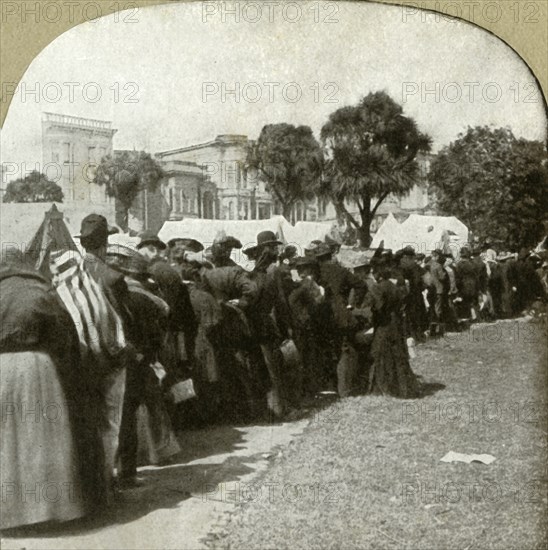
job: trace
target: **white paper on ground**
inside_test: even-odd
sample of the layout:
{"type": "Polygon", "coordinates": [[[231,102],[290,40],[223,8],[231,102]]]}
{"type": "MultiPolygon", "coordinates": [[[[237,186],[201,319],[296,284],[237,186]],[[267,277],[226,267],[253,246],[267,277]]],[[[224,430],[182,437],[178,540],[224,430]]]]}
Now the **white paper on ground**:
{"type": "Polygon", "coordinates": [[[467,454],[450,451],[444,456],[439,461],[446,462],[461,462],[468,463],[475,462],[480,462],[488,465],[497,459],[495,457],[489,454],[467,454]]]}

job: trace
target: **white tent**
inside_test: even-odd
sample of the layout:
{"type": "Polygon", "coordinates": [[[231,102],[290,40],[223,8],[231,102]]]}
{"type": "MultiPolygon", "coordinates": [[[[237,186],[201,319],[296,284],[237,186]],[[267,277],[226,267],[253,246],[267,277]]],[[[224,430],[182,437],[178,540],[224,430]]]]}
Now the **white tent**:
{"type": "Polygon", "coordinates": [[[393,248],[387,244],[389,241],[393,241],[399,239],[400,225],[392,213],[389,213],[375,234],[372,240],[371,248],[378,248],[381,242],[384,241],[384,248],[393,248]]]}
{"type": "Polygon", "coordinates": [[[314,240],[325,240],[326,234],[337,240],[342,241],[342,237],[338,228],[335,222],[316,222],[300,221],[293,226],[289,225],[286,229],[287,242],[297,247],[299,256],[304,254],[304,249],[314,240]]]}
{"type": "Polygon", "coordinates": [[[159,238],[166,243],[173,238],[182,237],[195,239],[202,243],[205,248],[209,247],[220,232],[224,232],[228,236],[232,236],[240,240],[243,246],[242,250],[234,250],[232,257],[238,264],[246,268],[253,267],[246,255],[242,254],[243,249],[255,245],[257,234],[262,231],[269,230],[273,231],[284,244],[290,242],[288,235],[292,228],[288,221],[282,216],[275,216],[269,219],[244,221],[240,220],[216,220],[189,218],[178,221],[166,221],[158,233],[159,238]]]}
{"type": "Polygon", "coordinates": [[[79,234],[81,220],[88,214],[93,212],[103,215],[112,224],[114,220],[114,211],[113,206],[106,204],[102,205],[71,202],[61,203],[44,202],[42,203],[1,203],[0,208],[0,241],[3,246],[10,244],[19,246],[23,250],[28,246],[44,219],[44,215],[49,211],[54,203],[63,215],[63,219],[73,237],[79,234]]]}
{"type": "Polygon", "coordinates": [[[418,252],[427,254],[438,248],[453,251],[453,255],[457,256],[459,248],[468,242],[468,227],[454,216],[428,216],[413,214],[400,224],[393,218],[387,218],[377,232],[371,244],[371,248],[377,248],[382,240],[384,240],[384,248],[389,248],[395,251],[410,245],[418,252]]]}

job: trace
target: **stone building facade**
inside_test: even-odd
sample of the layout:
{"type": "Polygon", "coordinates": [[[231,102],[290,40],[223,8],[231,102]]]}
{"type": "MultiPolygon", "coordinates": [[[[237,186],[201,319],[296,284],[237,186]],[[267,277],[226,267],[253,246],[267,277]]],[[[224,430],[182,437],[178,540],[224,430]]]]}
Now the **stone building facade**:
{"type": "Polygon", "coordinates": [[[112,128],[112,122],[52,113],[44,113],[42,120],[42,154],[43,160],[42,171],[62,188],[65,202],[78,201],[84,201],[88,203],[104,205],[113,201],[106,194],[105,189],[92,183],[95,169],[103,156],[112,154],[113,148],[113,137],[117,130],[112,128]]]}
{"type": "Polygon", "coordinates": [[[168,183],[163,187],[165,192],[174,194],[175,213],[180,212],[184,215],[185,207],[189,215],[209,219],[245,220],[260,219],[267,219],[277,212],[271,195],[265,189],[264,182],[260,181],[255,171],[248,169],[246,164],[247,148],[250,143],[246,135],[220,135],[208,142],[157,153],[156,157],[168,172],[168,183]],[[178,201],[183,203],[183,209],[177,208],[178,201]]]}

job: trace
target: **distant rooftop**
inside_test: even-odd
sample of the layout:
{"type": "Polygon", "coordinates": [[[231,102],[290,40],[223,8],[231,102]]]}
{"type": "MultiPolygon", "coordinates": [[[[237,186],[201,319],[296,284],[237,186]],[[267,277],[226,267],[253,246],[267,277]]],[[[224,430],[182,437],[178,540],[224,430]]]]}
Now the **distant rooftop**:
{"type": "Polygon", "coordinates": [[[106,130],[113,131],[117,131],[112,129],[112,122],[96,119],[92,119],[68,115],[45,112],[44,111],[42,119],[43,122],[51,122],[68,126],[83,128],[106,130]]]}
{"type": "Polygon", "coordinates": [[[237,134],[223,134],[215,136],[217,137],[210,141],[174,149],[163,151],[156,153],[156,156],[160,158],[167,155],[194,150],[216,145],[219,146],[243,144],[250,142],[247,135],[237,134]]]}

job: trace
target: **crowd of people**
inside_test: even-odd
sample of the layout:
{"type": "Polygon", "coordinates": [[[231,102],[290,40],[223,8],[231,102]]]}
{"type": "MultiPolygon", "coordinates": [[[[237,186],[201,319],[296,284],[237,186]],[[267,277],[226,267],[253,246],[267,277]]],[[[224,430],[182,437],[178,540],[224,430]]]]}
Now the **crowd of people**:
{"type": "Polygon", "coordinates": [[[85,256],[61,251],[52,254],[46,274],[27,264],[24,254],[4,254],[0,271],[1,306],[2,478],[2,529],[52,520],[65,521],[89,515],[115,503],[117,493],[143,484],[137,473],[138,464],[165,461],[179,451],[175,431],[218,422],[258,422],[292,418],[324,391],[343,398],[360,393],[378,393],[404,398],[420,397],[421,383],[409,365],[415,342],[461,329],[471,322],[512,317],[546,300],[548,289],[548,258],[524,251],[518,255],[496,254],[490,246],[460,249],[457,262],[453,255],[436,249],[428,258],[408,246],[398,251],[377,249],[350,269],[339,262],[340,244],[331,239],[313,242],[298,256],[296,247],[284,245],[271,230],[258,233],[255,245],[241,250],[254,265],[249,272],[230,259],[234,250],[244,248],[236,237],[220,233],[210,248],[184,234],[165,243],[155,234],[145,230],[136,249],[107,243],[112,229],[103,216],[91,214],[82,221],[80,239],[85,256]]]}

